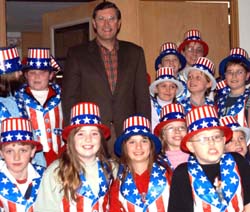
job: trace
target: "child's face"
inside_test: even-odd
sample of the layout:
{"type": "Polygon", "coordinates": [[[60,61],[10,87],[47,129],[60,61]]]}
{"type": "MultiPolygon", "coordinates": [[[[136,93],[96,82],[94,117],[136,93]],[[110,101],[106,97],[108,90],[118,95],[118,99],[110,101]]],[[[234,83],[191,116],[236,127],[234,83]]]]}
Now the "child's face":
{"type": "Polygon", "coordinates": [[[174,71],[174,75],[177,76],[178,71],[181,67],[181,64],[179,59],[176,55],[170,54],[171,55],[166,55],[166,56],[162,58],[161,65],[161,67],[172,67],[174,71]]]}
{"type": "Polygon", "coordinates": [[[5,160],[7,167],[9,171],[15,178],[16,179],[23,179],[27,178],[27,170],[28,162],[29,164],[31,158],[33,158],[35,154],[36,148],[33,148],[33,146],[29,144],[25,144],[25,145],[18,143],[9,143],[11,144],[6,144],[2,145],[2,149],[0,150],[0,154],[3,159],[5,160]]]}
{"type": "Polygon", "coordinates": [[[237,64],[232,64],[228,66],[225,73],[225,77],[227,84],[230,88],[232,90],[239,90],[243,89],[244,92],[245,86],[245,82],[248,78],[249,77],[249,73],[247,73],[245,69],[241,65],[237,64]]]}
{"type": "Polygon", "coordinates": [[[212,83],[210,80],[209,82],[206,76],[203,72],[196,70],[190,70],[188,74],[187,85],[188,89],[190,92],[191,93],[205,93],[207,89],[211,87],[212,83]]]}
{"type": "Polygon", "coordinates": [[[228,152],[237,152],[243,156],[244,158],[247,152],[247,146],[245,133],[242,131],[233,131],[233,135],[231,141],[226,144],[225,147],[225,151],[228,152]]]}
{"type": "Polygon", "coordinates": [[[139,163],[148,164],[149,160],[149,156],[151,147],[151,143],[148,137],[143,136],[139,135],[135,135],[133,136],[132,136],[126,141],[125,146],[129,158],[132,163],[139,163]]]}
{"type": "Polygon", "coordinates": [[[156,92],[159,98],[164,101],[171,101],[175,98],[177,90],[178,90],[178,88],[176,84],[172,82],[166,81],[164,82],[159,83],[156,87],[156,92]]]}
{"type": "Polygon", "coordinates": [[[186,134],[187,132],[187,128],[185,122],[179,121],[174,121],[172,122],[167,124],[163,127],[162,132],[162,142],[166,143],[167,149],[168,150],[172,151],[176,150],[180,150],[180,144],[183,138],[186,134]]]}
{"type": "Polygon", "coordinates": [[[191,152],[195,155],[197,159],[200,164],[214,164],[219,162],[222,155],[224,151],[225,141],[226,139],[223,134],[221,130],[217,129],[212,129],[210,130],[206,130],[196,134],[187,142],[187,146],[190,152],[191,152]]]}
{"type": "Polygon", "coordinates": [[[203,56],[204,52],[204,50],[202,44],[201,44],[197,42],[191,42],[187,45],[186,46],[183,52],[184,57],[185,56],[187,63],[187,65],[192,66],[196,62],[198,58],[203,56]]]}
{"type": "Polygon", "coordinates": [[[28,84],[32,90],[42,91],[47,89],[49,84],[49,81],[52,80],[53,76],[53,72],[51,72],[43,70],[30,70],[25,73],[25,76],[27,80],[28,84]]]}
{"type": "Polygon", "coordinates": [[[84,126],[79,129],[79,131],[75,134],[74,138],[75,144],[75,148],[78,154],[81,161],[87,164],[94,161],[96,159],[96,155],[99,149],[100,149],[101,141],[101,134],[97,126],[84,126]]]}

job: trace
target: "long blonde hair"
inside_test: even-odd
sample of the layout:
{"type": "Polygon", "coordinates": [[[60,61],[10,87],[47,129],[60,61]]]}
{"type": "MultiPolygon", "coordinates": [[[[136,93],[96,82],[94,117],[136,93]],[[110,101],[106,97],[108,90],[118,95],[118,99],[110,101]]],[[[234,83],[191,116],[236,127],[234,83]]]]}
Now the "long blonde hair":
{"type": "MultiPolygon", "coordinates": [[[[85,171],[82,165],[81,164],[78,154],[75,148],[74,139],[75,134],[82,128],[80,127],[71,130],[67,140],[67,149],[62,155],[59,161],[59,165],[57,169],[56,169],[58,172],[58,176],[63,188],[61,189],[65,192],[64,193],[65,198],[69,201],[71,199],[75,201],[77,201],[77,190],[81,187],[82,183],[80,177],[81,172],[85,175],[85,171]]],[[[106,141],[101,130],[98,128],[101,135],[101,144],[99,149],[97,153],[97,157],[98,157],[101,163],[101,166],[104,171],[105,176],[107,180],[108,180],[110,172],[112,169],[112,167],[110,163],[107,159],[105,150],[104,146],[103,146],[106,141]],[[107,168],[104,167],[104,164],[106,164],[107,168]]]]}

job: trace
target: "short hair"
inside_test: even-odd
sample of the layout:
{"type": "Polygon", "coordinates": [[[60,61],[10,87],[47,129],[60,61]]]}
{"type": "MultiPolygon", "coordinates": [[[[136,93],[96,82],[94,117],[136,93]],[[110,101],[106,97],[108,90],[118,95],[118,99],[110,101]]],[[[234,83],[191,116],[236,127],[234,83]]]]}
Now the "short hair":
{"type": "Polygon", "coordinates": [[[106,9],[110,8],[114,8],[116,10],[116,14],[119,21],[121,18],[121,13],[120,9],[116,6],[117,5],[113,3],[108,1],[104,1],[106,2],[103,2],[99,4],[95,7],[93,12],[92,17],[94,20],[96,17],[97,11],[106,9]]]}

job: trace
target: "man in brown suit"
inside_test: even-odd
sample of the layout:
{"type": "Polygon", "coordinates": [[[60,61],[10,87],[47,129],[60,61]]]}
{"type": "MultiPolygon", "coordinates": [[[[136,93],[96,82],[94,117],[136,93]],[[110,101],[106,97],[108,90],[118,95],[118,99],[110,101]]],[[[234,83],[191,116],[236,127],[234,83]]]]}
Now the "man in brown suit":
{"type": "Polygon", "coordinates": [[[111,141],[108,142],[108,150],[111,155],[113,154],[113,142],[122,131],[122,125],[124,120],[130,116],[136,114],[141,114],[150,119],[150,102],[146,71],[144,52],[142,48],[132,43],[118,40],[117,35],[120,29],[121,23],[121,15],[120,11],[114,3],[108,2],[101,2],[94,10],[92,23],[96,33],[96,38],[88,43],[73,47],[69,49],[65,66],[62,88],[62,101],[65,124],[69,124],[70,110],[73,105],[81,101],[93,102],[99,105],[102,119],[102,122],[111,128],[112,135],[111,141]]]}

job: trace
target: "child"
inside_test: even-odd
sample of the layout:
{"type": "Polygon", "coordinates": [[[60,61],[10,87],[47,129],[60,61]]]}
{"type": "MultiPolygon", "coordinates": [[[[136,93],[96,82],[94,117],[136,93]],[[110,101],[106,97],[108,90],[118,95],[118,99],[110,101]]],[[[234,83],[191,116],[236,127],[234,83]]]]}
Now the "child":
{"type": "Polygon", "coordinates": [[[170,193],[169,206],[168,211],[173,212],[214,211],[228,211],[249,212],[250,208],[250,171],[248,163],[242,156],[237,153],[224,153],[224,145],[232,138],[232,132],[230,128],[224,126],[220,126],[218,116],[214,107],[207,105],[192,109],[186,116],[188,131],[187,135],[183,139],[181,145],[182,150],[193,154],[189,158],[187,163],[182,164],[176,168],[173,175],[170,193]]]}
{"type": "Polygon", "coordinates": [[[97,211],[107,211],[106,208],[108,192],[110,182],[112,174],[112,168],[110,163],[106,159],[103,145],[105,144],[105,140],[110,136],[110,132],[109,128],[102,124],[100,120],[100,116],[99,107],[93,103],[82,102],[72,107],[71,114],[71,124],[63,129],[63,137],[67,142],[67,150],[63,153],[61,158],[53,163],[47,169],[42,181],[41,189],[40,189],[35,207],[35,211],[45,212],[46,211],[54,212],[65,211],[80,211],[84,212],[97,211]]]}
{"type": "Polygon", "coordinates": [[[184,56],[177,51],[177,47],[175,43],[169,42],[165,42],[167,43],[162,44],[160,51],[160,55],[156,58],[155,63],[155,70],[157,71],[159,68],[164,67],[172,67],[174,72],[173,74],[182,84],[184,88],[183,92],[182,92],[176,97],[178,101],[180,101],[189,95],[188,92],[186,84],[180,77],[179,72],[181,70],[186,66],[186,60],[184,56]]]}
{"type": "MultiPolygon", "coordinates": [[[[26,111],[24,107],[21,106],[24,104],[18,104],[16,99],[14,96],[15,91],[21,86],[21,82],[20,78],[22,74],[22,67],[20,59],[18,53],[17,49],[14,47],[7,47],[3,48],[0,48],[0,127],[1,125],[1,121],[5,119],[5,118],[14,117],[20,117],[27,118],[28,116],[26,111]]],[[[23,99],[19,99],[19,102],[24,100],[23,99]]]]}
{"type": "Polygon", "coordinates": [[[140,211],[145,211],[149,212],[156,211],[165,211],[167,210],[171,169],[166,169],[156,161],[156,157],[161,149],[161,143],[159,139],[151,133],[149,120],[142,116],[136,116],[138,115],[127,118],[124,122],[124,131],[117,139],[115,143],[115,152],[120,158],[121,163],[118,176],[112,185],[110,191],[110,212],[116,212],[125,211],[129,212],[140,211]]]}
{"type": "Polygon", "coordinates": [[[228,86],[229,86],[230,90],[226,95],[222,95],[217,101],[217,104],[219,117],[228,116],[234,116],[237,121],[241,126],[248,127],[250,116],[250,111],[246,106],[250,93],[250,89],[246,87],[246,82],[249,77],[250,62],[248,59],[248,54],[244,49],[240,48],[234,48],[230,50],[230,55],[221,61],[219,68],[220,74],[223,79],[225,78],[228,86]]]}
{"type": "Polygon", "coordinates": [[[172,169],[174,169],[180,164],[187,161],[189,154],[186,153],[181,150],[180,145],[181,142],[184,136],[186,135],[187,131],[185,119],[184,109],[181,104],[176,104],[172,103],[174,104],[169,104],[163,107],[161,111],[160,119],[160,123],[155,127],[154,132],[155,135],[160,138],[163,147],[162,150],[163,155],[166,156],[166,160],[171,164],[172,169]]]}
{"type": "Polygon", "coordinates": [[[184,89],[182,83],[176,79],[174,75],[173,68],[169,67],[163,67],[158,69],[156,73],[156,77],[155,81],[151,84],[149,88],[151,96],[151,112],[152,130],[159,122],[160,115],[161,109],[162,107],[173,102],[175,102],[176,98],[176,96],[183,92],[184,89]]]}
{"type": "Polygon", "coordinates": [[[212,89],[213,91],[216,87],[216,81],[214,77],[214,64],[209,59],[204,57],[200,57],[192,67],[189,67],[185,69],[184,73],[187,77],[187,86],[190,93],[190,97],[181,101],[181,103],[185,109],[185,113],[186,113],[192,109],[192,108],[203,105],[214,105],[214,102],[210,99],[212,98],[208,98],[208,94],[209,96],[212,89]]]}
{"type": "MultiPolygon", "coordinates": [[[[184,33],[184,38],[183,42],[179,45],[178,50],[178,51],[182,53],[186,60],[186,67],[189,67],[195,64],[199,57],[206,57],[208,53],[209,49],[208,45],[207,44],[204,40],[202,40],[200,31],[196,29],[191,29],[184,33]]],[[[184,81],[185,83],[187,80],[186,76],[187,77],[184,73],[184,71],[185,67],[183,70],[179,72],[180,79],[184,81]]]]}
{"type": "Polygon", "coordinates": [[[27,84],[24,84],[22,88],[17,92],[16,96],[25,100],[25,106],[32,124],[37,140],[42,144],[47,166],[52,162],[59,157],[60,153],[64,150],[64,143],[61,136],[62,131],[63,119],[61,104],[61,91],[60,86],[54,83],[50,83],[54,76],[54,70],[51,64],[51,60],[50,53],[49,49],[45,48],[28,48],[28,54],[27,63],[24,69],[24,75],[27,81],[27,84]]]}
{"type": "Polygon", "coordinates": [[[34,157],[36,151],[42,150],[42,147],[40,143],[33,140],[32,130],[30,121],[26,119],[22,118],[7,118],[2,121],[1,129],[1,133],[0,154],[4,161],[0,161],[0,185],[1,189],[0,196],[0,212],[2,208],[5,212],[28,212],[33,211],[33,205],[36,199],[42,176],[44,170],[41,166],[33,165],[30,162],[31,158],[34,157]]]}
{"type": "Polygon", "coordinates": [[[244,157],[246,157],[248,151],[247,146],[249,145],[250,133],[250,129],[246,127],[241,127],[238,122],[237,122],[233,116],[226,116],[220,118],[220,122],[222,126],[226,126],[232,129],[233,133],[233,135],[231,139],[225,146],[225,152],[237,152],[243,156],[244,157]]]}

